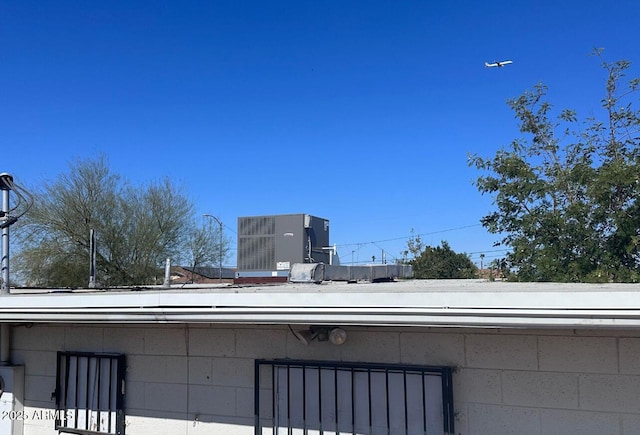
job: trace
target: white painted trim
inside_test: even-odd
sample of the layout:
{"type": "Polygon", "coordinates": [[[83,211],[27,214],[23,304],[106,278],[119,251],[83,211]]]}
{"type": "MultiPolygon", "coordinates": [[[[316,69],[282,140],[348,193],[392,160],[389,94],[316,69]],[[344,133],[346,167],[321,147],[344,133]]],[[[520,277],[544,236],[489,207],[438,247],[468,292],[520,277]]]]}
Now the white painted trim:
{"type": "Polygon", "coordinates": [[[358,325],[469,327],[495,328],[508,327],[531,328],[640,328],[640,284],[545,284],[491,283],[479,281],[405,281],[407,282],[372,284],[288,285],[239,288],[218,287],[145,291],[118,291],[22,294],[12,294],[0,298],[0,322],[152,323],[325,324],[358,325]]]}

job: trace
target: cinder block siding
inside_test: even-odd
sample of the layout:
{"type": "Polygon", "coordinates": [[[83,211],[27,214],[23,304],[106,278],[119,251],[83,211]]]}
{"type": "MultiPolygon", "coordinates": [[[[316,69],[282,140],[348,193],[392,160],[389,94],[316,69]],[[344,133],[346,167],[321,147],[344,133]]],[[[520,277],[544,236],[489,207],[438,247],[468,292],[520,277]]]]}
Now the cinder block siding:
{"type": "MultiPolygon", "coordinates": [[[[56,352],[60,350],[120,352],[126,354],[128,363],[126,405],[128,435],[165,434],[169,435],[228,434],[253,434],[254,358],[281,358],[333,360],[455,366],[454,383],[457,433],[464,435],[507,434],[528,435],[578,434],[583,435],[640,435],[640,331],[555,331],[367,328],[346,327],[349,339],[342,347],[316,341],[305,347],[285,327],[273,326],[207,325],[167,326],[34,325],[14,327],[12,331],[12,363],[25,365],[25,411],[29,413],[54,406],[56,352]]],[[[25,435],[55,435],[53,421],[25,420],[25,435]]]]}

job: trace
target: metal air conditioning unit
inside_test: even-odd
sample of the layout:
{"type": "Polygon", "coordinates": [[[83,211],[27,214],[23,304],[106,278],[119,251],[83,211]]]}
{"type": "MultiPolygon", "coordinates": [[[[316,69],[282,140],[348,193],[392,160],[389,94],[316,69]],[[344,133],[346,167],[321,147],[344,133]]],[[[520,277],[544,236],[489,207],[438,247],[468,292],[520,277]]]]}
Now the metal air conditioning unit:
{"type": "Polygon", "coordinates": [[[281,215],[242,217],[238,218],[238,270],[237,274],[239,278],[250,277],[287,277],[292,263],[329,263],[329,253],[323,247],[329,246],[329,221],[325,219],[306,214],[287,214],[281,215]]]}

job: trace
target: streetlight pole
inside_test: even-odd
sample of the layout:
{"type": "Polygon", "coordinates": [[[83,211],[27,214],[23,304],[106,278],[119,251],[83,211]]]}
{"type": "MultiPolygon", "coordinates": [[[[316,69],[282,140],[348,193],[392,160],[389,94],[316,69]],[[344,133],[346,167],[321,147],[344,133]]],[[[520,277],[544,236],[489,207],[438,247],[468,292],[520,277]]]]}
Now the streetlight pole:
{"type": "Polygon", "coordinates": [[[206,217],[210,218],[214,220],[218,223],[219,227],[219,282],[222,283],[222,253],[223,249],[222,245],[223,229],[223,224],[221,220],[217,217],[211,214],[203,214],[204,217],[206,217]]]}

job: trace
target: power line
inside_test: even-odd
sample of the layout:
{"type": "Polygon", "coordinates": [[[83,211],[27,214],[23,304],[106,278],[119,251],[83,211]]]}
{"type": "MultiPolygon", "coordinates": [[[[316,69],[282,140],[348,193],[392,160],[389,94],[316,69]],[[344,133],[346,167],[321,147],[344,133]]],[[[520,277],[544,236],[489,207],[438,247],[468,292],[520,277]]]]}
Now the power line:
{"type": "Polygon", "coordinates": [[[361,246],[371,244],[375,245],[378,243],[383,243],[401,240],[406,240],[415,237],[427,236],[437,234],[466,229],[480,226],[483,224],[474,224],[458,227],[452,228],[430,232],[416,234],[412,234],[412,235],[394,238],[365,242],[342,244],[336,245],[339,247],[361,246]]]}
{"type": "Polygon", "coordinates": [[[472,255],[489,253],[496,252],[502,252],[509,251],[512,249],[505,248],[501,248],[503,249],[487,250],[480,251],[465,253],[468,255],[472,255]]]}

